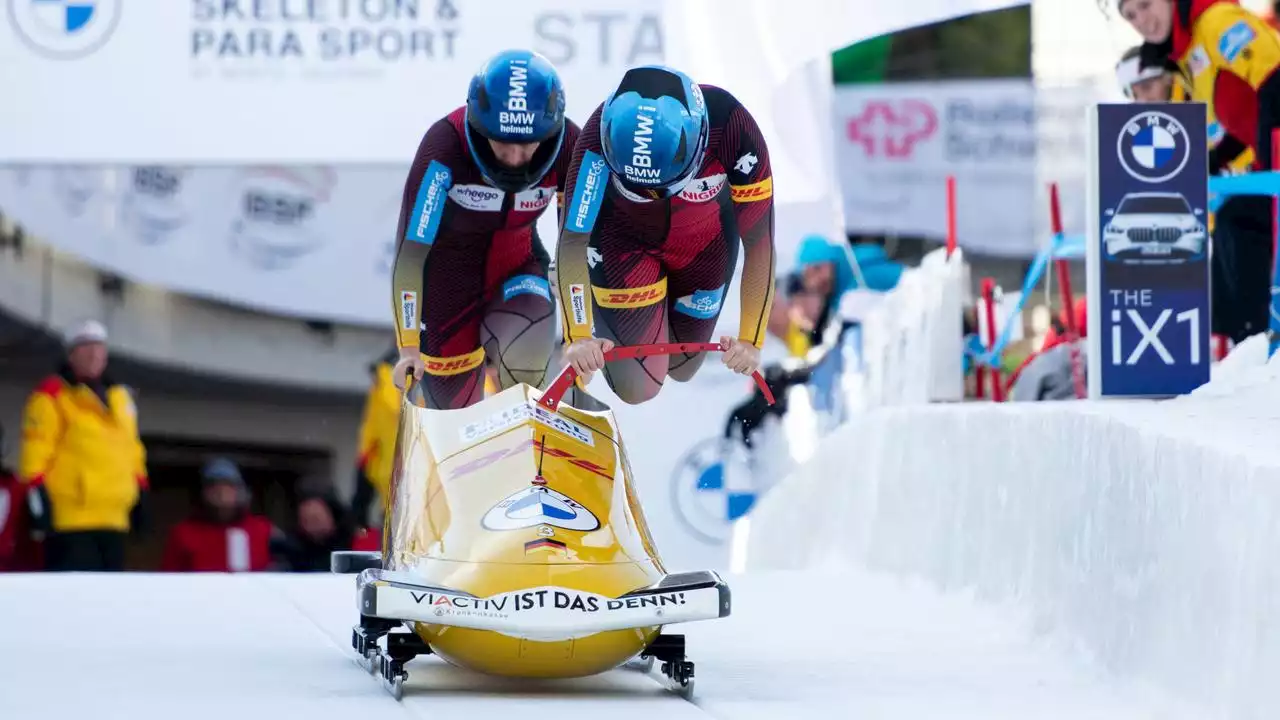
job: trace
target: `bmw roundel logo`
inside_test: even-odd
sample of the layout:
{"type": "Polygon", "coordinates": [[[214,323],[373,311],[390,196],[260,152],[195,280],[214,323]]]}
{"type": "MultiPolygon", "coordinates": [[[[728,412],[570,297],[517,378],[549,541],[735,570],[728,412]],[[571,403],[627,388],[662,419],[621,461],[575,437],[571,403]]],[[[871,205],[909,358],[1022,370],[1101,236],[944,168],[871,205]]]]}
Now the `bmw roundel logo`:
{"type": "Polygon", "coordinates": [[[720,437],[703,439],[682,456],[672,474],[671,501],[675,517],[695,539],[709,545],[722,545],[732,531],[732,522],[749,513],[758,495],[748,482],[746,487],[733,487],[741,483],[731,482],[734,478],[745,479],[739,474],[749,472],[746,450],[741,444],[731,443],[720,437]]]}
{"type": "Polygon", "coordinates": [[[1117,140],[1117,150],[1119,161],[1126,172],[1135,179],[1148,183],[1158,183],[1166,181],[1179,174],[1186,165],[1190,156],[1190,149],[1186,130],[1178,120],[1168,114],[1157,111],[1147,111],[1136,115],[1123,128],[1117,140]]]}
{"type": "Polygon", "coordinates": [[[7,0],[8,16],[16,34],[35,52],[54,59],[64,60],[81,58],[95,52],[110,38],[120,19],[122,0],[7,0]]]}

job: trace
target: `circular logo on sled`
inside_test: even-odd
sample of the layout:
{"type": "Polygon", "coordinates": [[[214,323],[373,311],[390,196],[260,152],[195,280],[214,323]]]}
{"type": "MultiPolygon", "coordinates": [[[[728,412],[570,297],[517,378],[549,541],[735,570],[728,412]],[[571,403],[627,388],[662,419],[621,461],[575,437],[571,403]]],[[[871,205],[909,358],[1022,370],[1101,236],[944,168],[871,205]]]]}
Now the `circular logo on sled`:
{"type": "Polygon", "coordinates": [[[552,526],[567,530],[592,531],[600,527],[599,521],[590,510],[566,495],[546,487],[532,486],[509,495],[490,509],[482,520],[483,528],[497,531],[514,530],[537,526],[552,526]]]}
{"type": "Polygon", "coordinates": [[[1117,154],[1121,165],[1129,176],[1146,183],[1160,183],[1168,180],[1179,174],[1186,165],[1190,156],[1190,148],[1185,128],[1177,119],[1163,112],[1147,111],[1135,115],[1122,129],[1117,140],[1117,154]]]}

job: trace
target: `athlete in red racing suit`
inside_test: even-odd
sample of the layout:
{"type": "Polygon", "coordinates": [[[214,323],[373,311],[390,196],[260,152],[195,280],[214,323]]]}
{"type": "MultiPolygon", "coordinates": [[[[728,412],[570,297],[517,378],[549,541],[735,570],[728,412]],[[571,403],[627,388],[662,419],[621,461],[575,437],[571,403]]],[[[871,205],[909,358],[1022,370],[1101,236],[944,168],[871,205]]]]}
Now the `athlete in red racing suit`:
{"type": "Polygon", "coordinates": [[[733,346],[724,356],[725,365],[746,375],[757,369],[774,291],[774,220],[770,161],[765,141],[750,112],[723,88],[694,84],[685,74],[667,68],[652,66],[628,70],[617,90],[587,121],[569,169],[568,183],[573,190],[562,226],[557,255],[558,285],[566,343],[565,360],[584,376],[602,368],[611,388],[625,403],[642,403],[656,396],[667,375],[680,382],[690,379],[702,363],[704,353],[644,358],[604,364],[602,353],[614,345],[664,342],[706,342],[711,338],[736,264],[739,240],[745,249],[738,338],[721,338],[733,346]]]}
{"type": "Polygon", "coordinates": [[[537,235],[535,223],[554,198],[563,198],[568,160],[580,129],[564,116],[564,93],[557,73],[545,58],[527,51],[506,51],[491,59],[472,82],[467,104],[435,123],[422,138],[405,186],[398,228],[398,245],[393,272],[393,303],[400,355],[393,377],[400,388],[410,367],[422,386],[429,408],[452,409],[469,406],[483,397],[485,360],[497,367],[502,388],[521,382],[541,386],[555,341],[553,299],[547,279],[549,258],[537,235]]]}

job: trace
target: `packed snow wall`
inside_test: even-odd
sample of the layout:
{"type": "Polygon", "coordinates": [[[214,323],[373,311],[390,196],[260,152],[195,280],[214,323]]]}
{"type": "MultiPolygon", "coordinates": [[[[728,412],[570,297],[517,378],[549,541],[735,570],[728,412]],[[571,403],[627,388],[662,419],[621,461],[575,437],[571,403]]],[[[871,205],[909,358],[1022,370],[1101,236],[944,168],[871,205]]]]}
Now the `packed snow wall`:
{"type": "Polygon", "coordinates": [[[1266,362],[1264,337],[1243,344],[1218,368],[1214,380],[1192,395],[1168,401],[1084,402],[885,407],[853,417],[824,440],[812,458],[772,490],[737,529],[735,565],[748,570],[859,568],[924,579],[942,589],[1009,606],[1040,631],[1066,641],[1118,676],[1150,683],[1204,706],[1207,717],[1261,718],[1280,703],[1280,636],[1273,631],[1280,613],[1280,442],[1280,362],[1266,362]]]}

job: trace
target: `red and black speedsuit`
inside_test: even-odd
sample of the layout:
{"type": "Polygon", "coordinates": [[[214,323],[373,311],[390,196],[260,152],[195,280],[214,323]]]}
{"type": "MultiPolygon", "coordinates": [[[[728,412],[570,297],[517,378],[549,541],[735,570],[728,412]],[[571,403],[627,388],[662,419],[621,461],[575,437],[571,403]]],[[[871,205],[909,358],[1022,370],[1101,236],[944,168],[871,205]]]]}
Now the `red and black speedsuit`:
{"type": "MultiPolygon", "coordinates": [[[[562,226],[557,259],[557,274],[566,342],[594,337],[625,345],[667,342],[705,342],[711,339],[736,265],[740,241],[745,250],[738,340],[762,347],[774,291],[774,220],[771,165],[764,137],[750,112],[726,90],[701,84],[711,130],[708,149],[694,180],[670,200],[646,200],[613,183],[603,156],[600,135],[601,105],[586,122],[569,168],[567,183],[573,190],[562,226]]],[[[624,402],[639,403],[656,396],[666,376],[687,382],[701,365],[705,353],[691,355],[659,356],[608,364],[603,371],[612,389],[624,402]]]]}
{"type": "Polygon", "coordinates": [[[464,108],[459,108],[435,123],[421,140],[405,185],[398,228],[398,246],[393,274],[393,299],[400,348],[419,346],[426,366],[421,385],[429,407],[448,409],[466,407],[482,398],[484,390],[483,367],[486,359],[498,369],[502,388],[521,382],[541,386],[555,342],[553,298],[547,280],[548,256],[537,235],[535,223],[552,201],[563,197],[569,157],[580,129],[568,119],[559,150],[547,143],[536,152],[559,152],[553,167],[534,187],[513,194],[487,184],[469,151],[464,108]]]}

